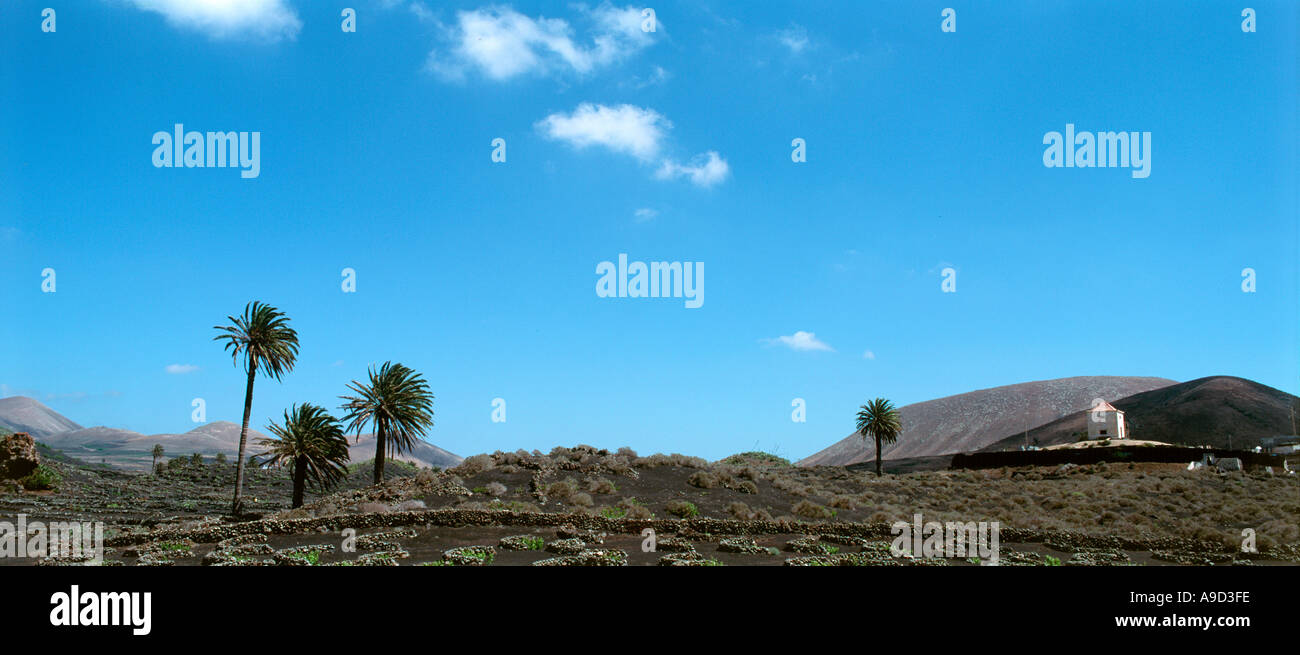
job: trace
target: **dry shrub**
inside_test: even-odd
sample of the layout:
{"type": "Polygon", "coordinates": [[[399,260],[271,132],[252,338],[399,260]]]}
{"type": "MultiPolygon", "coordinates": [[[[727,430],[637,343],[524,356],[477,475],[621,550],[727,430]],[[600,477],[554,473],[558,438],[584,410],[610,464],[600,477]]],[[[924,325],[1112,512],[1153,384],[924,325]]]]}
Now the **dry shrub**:
{"type": "Polygon", "coordinates": [[[574,485],[568,480],[554,482],[547,486],[545,490],[545,496],[559,500],[566,500],[575,492],[574,485]]]}
{"type": "Polygon", "coordinates": [[[784,477],[776,477],[773,482],[773,486],[777,489],[790,494],[798,496],[807,496],[810,491],[808,487],[799,481],[784,477]]]}
{"type": "Polygon", "coordinates": [[[851,510],[855,509],[854,499],[846,495],[837,495],[828,503],[829,507],[838,509],[851,510]]]}
{"type": "Polygon", "coordinates": [[[834,517],[834,512],[827,508],[811,502],[807,500],[803,500],[793,506],[792,510],[797,516],[812,519],[829,519],[834,517]]]}
{"type": "Polygon", "coordinates": [[[507,489],[505,485],[495,481],[493,482],[489,482],[485,487],[489,495],[500,496],[507,493],[507,489]]]}
{"type": "Polygon", "coordinates": [[[688,518],[699,515],[698,509],[694,504],[687,501],[677,500],[668,502],[665,507],[665,511],[680,518],[688,518]]]}
{"type": "Polygon", "coordinates": [[[727,510],[729,514],[738,519],[745,520],[749,520],[753,518],[753,511],[745,503],[737,502],[733,502],[728,505],[727,510]]]}
{"type": "Polygon", "coordinates": [[[633,505],[625,508],[627,511],[624,518],[631,519],[648,519],[652,518],[652,514],[648,508],[642,505],[633,505]]]}
{"type": "Polygon", "coordinates": [[[640,468],[656,468],[662,466],[676,466],[685,468],[708,469],[708,462],[701,458],[678,454],[666,455],[657,453],[650,456],[633,459],[633,465],[640,468]]]}
{"type": "Polygon", "coordinates": [[[591,507],[593,504],[593,498],[587,493],[580,492],[578,493],[574,493],[569,496],[568,501],[571,504],[580,507],[591,507]]]}
{"type": "Polygon", "coordinates": [[[595,494],[602,495],[615,493],[617,490],[614,484],[610,481],[604,478],[597,478],[590,481],[588,485],[588,491],[595,494]]]}
{"type": "Polygon", "coordinates": [[[492,456],[487,454],[479,454],[466,458],[460,465],[448,470],[460,476],[470,477],[491,469],[495,464],[492,456]]]}
{"type": "Polygon", "coordinates": [[[688,478],[687,483],[698,488],[707,489],[711,489],[720,486],[720,482],[719,476],[711,472],[705,471],[699,471],[694,473],[688,478]]]}

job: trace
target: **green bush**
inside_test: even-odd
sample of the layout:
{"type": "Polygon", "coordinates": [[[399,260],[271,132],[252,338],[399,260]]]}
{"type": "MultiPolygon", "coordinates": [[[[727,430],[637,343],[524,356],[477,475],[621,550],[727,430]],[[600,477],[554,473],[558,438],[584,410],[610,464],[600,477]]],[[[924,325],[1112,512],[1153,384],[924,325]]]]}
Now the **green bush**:
{"type": "Polygon", "coordinates": [[[57,488],[62,481],[61,475],[54,469],[43,464],[39,466],[27,476],[20,480],[20,484],[27,490],[48,490],[57,488]]]}
{"type": "Polygon", "coordinates": [[[689,518],[699,516],[699,510],[694,504],[688,501],[671,501],[665,508],[668,513],[683,518],[689,518]]]}

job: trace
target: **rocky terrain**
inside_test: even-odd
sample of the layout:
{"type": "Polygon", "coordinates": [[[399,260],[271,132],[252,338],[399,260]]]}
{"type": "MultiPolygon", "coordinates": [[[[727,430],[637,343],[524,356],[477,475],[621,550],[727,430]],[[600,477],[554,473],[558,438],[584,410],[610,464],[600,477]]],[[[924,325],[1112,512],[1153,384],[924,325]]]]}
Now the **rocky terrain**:
{"type": "MultiPolygon", "coordinates": [[[[1026,430],[1092,406],[1094,399],[1101,398],[1108,401],[1175,384],[1174,380],[1155,377],[1083,376],[1016,384],[975,391],[904,406],[900,408],[903,437],[896,444],[884,447],[885,460],[943,455],[977,450],[1009,435],[1026,430]]],[[[855,432],[830,446],[798,462],[799,466],[836,465],[841,466],[875,460],[874,443],[868,444],[855,432]]],[[[851,415],[845,419],[851,424],[851,415]]]]}
{"type": "MultiPolygon", "coordinates": [[[[201,463],[169,464],[160,475],[140,474],[86,466],[51,453],[46,460],[63,478],[50,492],[0,493],[0,521],[13,521],[20,512],[33,520],[101,520],[107,522],[107,564],[264,566],[363,565],[662,565],[685,566],[742,565],[977,565],[977,557],[899,559],[888,553],[892,524],[922,514],[925,521],[999,521],[1002,565],[1280,564],[1300,562],[1300,481],[1296,477],[1186,470],[1178,466],[1132,464],[917,473],[879,477],[841,467],[792,467],[778,458],[750,454],[713,463],[682,455],[639,455],[625,448],[615,452],[581,446],[554,450],[476,455],[450,470],[417,469],[398,463],[386,484],[371,487],[363,465],[335,493],[311,496],[303,509],[287,510],[288,478],[281,470],[252,470],[246,493],[260,518],[235,521],[223,517],[233,467],[201,463]],[[1239,547],[1243,527],[1257,531],[1259,553],[1243,553],[1239,547]],[[644,550],[646,528],[655,531],[655,550],[644,550]]],[[[79,564],[51,559],[42,564],[79,564]]]]}

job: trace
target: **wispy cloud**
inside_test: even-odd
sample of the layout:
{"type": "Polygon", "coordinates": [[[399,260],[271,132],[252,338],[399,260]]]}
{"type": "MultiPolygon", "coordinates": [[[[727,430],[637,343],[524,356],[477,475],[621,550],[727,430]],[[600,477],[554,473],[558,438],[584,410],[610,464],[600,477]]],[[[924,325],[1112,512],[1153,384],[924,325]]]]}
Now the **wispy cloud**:
{"type": "Polygon", "coordinates": [[[688,164],[681,164],[671,160],[665,160],[656,173],[657,178],[663,179],[686,178],[698,187],[711,187],[725,180],[730,174],[730,165],[713,150],[693,158],[688,164]]]}
{"type": "Polygon", "coordinates": [[[198,365],[186,364],[170,364],[165,367],[165,371],[169,374],[177,375],[180,374],[186,374],[198,371],[199,369],[198,365]]]}
{"type": "Polygon", "coordinates": [[[762,341],[771,345],[782,345],[796,351],[833,351],[834,349],[828,344],[816,338],[815,333],[804,331],[796,331],[794,334],[786,336],[779,336],[773,339],[763,339],[762,341]]]}
{"type": "Polygon", "coordinates": [[[637,222],[647,222],[657,217],[659,212],[657,210],[650,208],[639,208],[634,213],[637,222]]]}
{"type": "Polygon", "coordinates": [[[641,9],[631,6],[619,8],[606,3],[595,8],[577,7],[588,28],[582,37],[576,36],[576,30],[565,19],[527,16],[508,6],[496,6],[457,12],[454,24],[443,26],[441,47],[429,53],[428,68],[445,78],[459,80],[474,72],[496,81],[504,81],[524,75],[545,75],[557,73],[587,74],[616,63],[651,45],[655,35],[642,30],[641,9]]]}
{"type": "Polygon", "coordinates": [[[800,54],[810,47],[811,43],[806,28],[796,24],[784,30],[779,31],[776,35],[777,40],[788,49],[793,54],[800,54]]]}
{"type": "Polygon", "coordinates": [[[656,111],[625,104],[615,107],[583,103],[570,114],[557,113],[548,116],[535,126],[548,138],[565,141],[578,148],[600,145],[615,151],[632,155],[643,160],[649,160],[658,154],[665,131],[673,125],[656,111]]]}
{"type": "Polygon", "coordinates": [[[875,360],[876,356],[872,350],[866,350],[863,354],[863,358],[869,360],[875,360]]]}
{"type": "Polygon", "coordinates": [[[554,113],[537,122],[536,127],[547,138],[566,142],[579,149],[595,146],[600,146],[618,153],[632,155],[644,163],[659,162],[655,175],[658,179],[667,180],[684,178],[701,187],[711,187],[725,180],[731,172],[728,163],[715,151],[706,152],[683,164],[673,159],[658,157],[672,123],[655,110],[625,104],[615,107],[583,102],[571,113],[554,113]]]}
{"type": "Polygon", "coordinates": [[[294,9],[283,0],[127,0],[138,9],[159,13],[171,25],[204,33],[215,39],[248,38],[271,41],[277,41],[283,38],[295,39],[302,26],[302,22],[294,9]]]}

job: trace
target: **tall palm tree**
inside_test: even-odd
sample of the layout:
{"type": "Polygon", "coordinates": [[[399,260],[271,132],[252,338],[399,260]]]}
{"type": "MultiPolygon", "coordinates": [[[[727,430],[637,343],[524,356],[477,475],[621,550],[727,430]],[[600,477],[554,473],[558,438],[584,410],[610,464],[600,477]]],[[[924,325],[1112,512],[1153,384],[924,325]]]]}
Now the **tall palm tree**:
{"type": "Polygon", "coordinates": [[[245,455],[255,377],[259,371],[278,380],[293,368],[298,351],[298,339],[295,330],[289,326],[289,319],[276,308],[257,301],[247,304],[242,317],[227,316],[233,325],[214,327],[224,332],[213,339],[225,342],[225,350],[230,351],[235,362],[243,355],[247,381],[242,425],[240,434],[236,481],[231,513],[238,516],[242,509],[242,492],[246,463],[245,455]]]}
{"type": "Polygon", "coordinates": [[[876,398],[865,405],[861,406],[856,418],[856,424],[857,430],[864,438],[873,437],[875,441],[876,457],[876,472],[878,477],[882,475],[882,444],[892,444],[896,442],[901,432],[901,425],[898,411],[891,402],[883,398],[876,398]]]}
{"type": "Polygon", "coordinates": [[[409,452],[414,448],[416,440],[425,435],[427,429],[433,426],[433,396],[423,378],[413,370],[399,363],[386,362],[378,371],[370,368],[368,386],[355,381],[347,385],[357,396],[340,396],[345,402],[343,408],[349,412],[342,419],[348,423],[347,431],[359,435],[367,424],[373,423],[376,441],[374,465],[374,483],[378,484],[383,482],[385,454],[391,453],[395,455],[409,452]]]}
{"type": "Polygon", "coordinates": [[[315,490],[322,491],[336,484],[346,477],[349,449],[340,423],[322,407],[312,404],[294,405],[285,412],[283,425],[272,423],[267,427],[276,439],[264,438],[257,442],[267,450],[259,457],[261,463],[277,466],[291,466],[293,478],[292,508],[302,507],[306,483],[310,480],[315,490]]]}
{"type": "Polygon", "coordinates": [[[156,444],[152,450],[153,466],[153,470],[156,474],[158,465],[158,460],[165,455],[164,447],[160,444],[156,444]]]}

